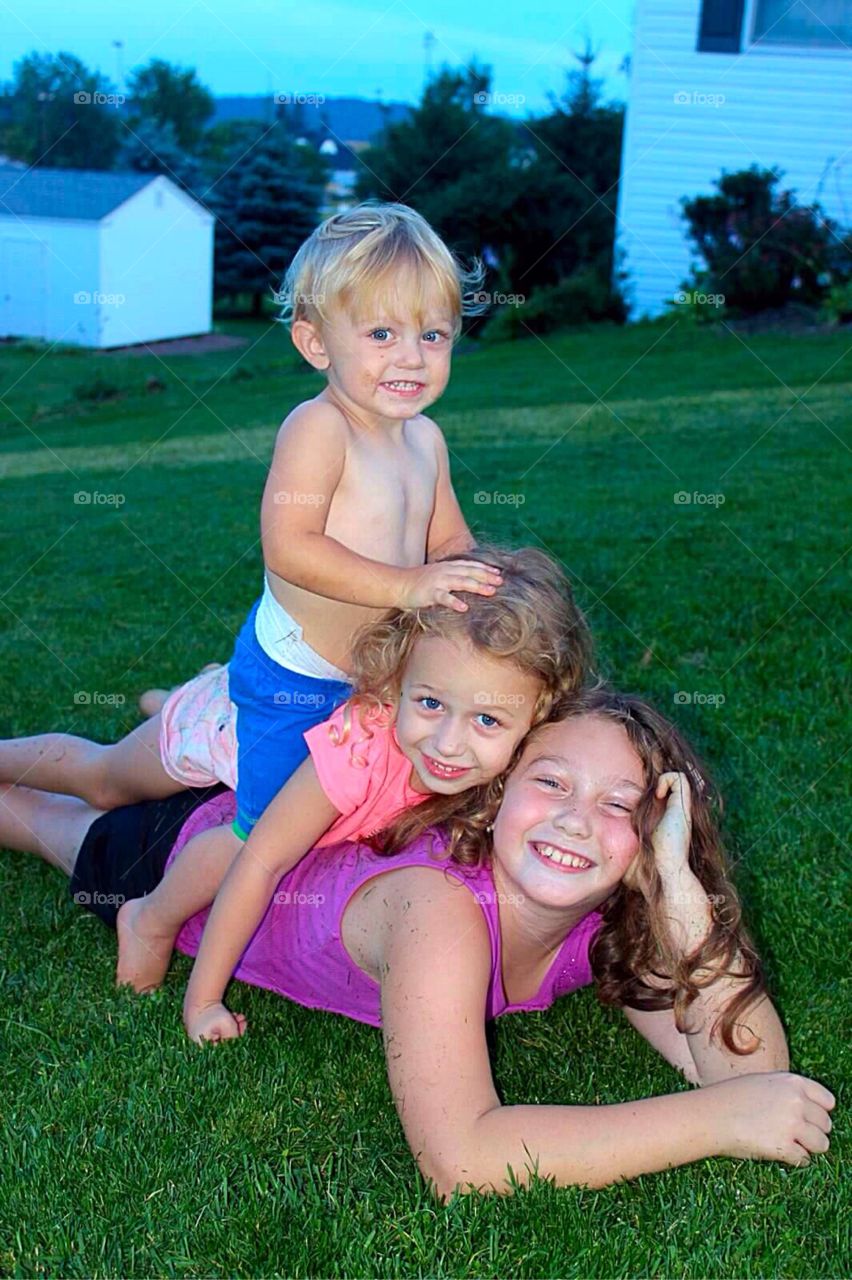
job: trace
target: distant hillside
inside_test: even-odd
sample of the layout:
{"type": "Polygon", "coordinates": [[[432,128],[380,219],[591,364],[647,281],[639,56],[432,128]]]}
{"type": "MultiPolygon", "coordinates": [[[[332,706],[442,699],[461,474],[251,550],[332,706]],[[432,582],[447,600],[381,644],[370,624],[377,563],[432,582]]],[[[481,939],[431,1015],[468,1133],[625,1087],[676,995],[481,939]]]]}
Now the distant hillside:
{"type": "Polygon", "coordinates": [[[280,102],[271,95],[244,96],[240,95],[216,97],[213,117],[209,123],[214,125],[240,118],[262,120],[271,123],[277,112],[287,118],[293,131],[320,142],[327,136],[347,142],[368,142],[379,134],[386,123],[395,123],[409,117],[411,106],[403,103],[380,103],[357,98],[327,98],[319,103],[309,100],[318,95],[306,94],[307,102],[280,102]]]}

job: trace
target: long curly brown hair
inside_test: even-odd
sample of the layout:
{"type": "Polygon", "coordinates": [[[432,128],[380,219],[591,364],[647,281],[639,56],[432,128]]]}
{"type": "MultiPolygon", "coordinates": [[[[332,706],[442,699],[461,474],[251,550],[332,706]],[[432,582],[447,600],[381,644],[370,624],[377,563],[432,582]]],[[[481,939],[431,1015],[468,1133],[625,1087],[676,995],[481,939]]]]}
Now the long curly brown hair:
{"type": "Polygon", "coordinates": [[[686,1011],[701,991],[722,975],[743,984],[714,1021],[711,1031],[732,1054],[752,1054],[761,1043],[744,1022],[745,1013],[766,994],[764,975],[757,952],[744,925],[740,903],[731,879],[717,824],[723,804],[705,766],[674,725],[643,699],[598,686],[563,700],[552,708],[550,722],[581,716],[599,716],[622,726],[642,763],[647,786],[631,818],[641,846],[629,883],[622,882],[601,907],[602,923],[589,952],[599,1000],[602,1004],[646,1010],[673,1009],[677,1030],[684,1032],[686,1011]],[[713,921],[701,946],[685,957],[674,952],[670,944],[662,882],[657,871],[651,837],[660,810],[654,794],[660,774],[671,771],[683,773],[691,780],[692,834],[688,857],[689,867],[705,890],[713,921]],[[748,1031],[753,1041],[744,1047],[735,1042],[734,1030],[748,1031]],[[662,985],[648,986],[642,976],[649,975],[662,985]]]}
{"type": "MultiPolygon", "coordinates": [[[[354,692],[344,712],[343,743],[355,714],[366,733],[370,732],[362,713],[398,705],[404,669],[418,639],[430,636],[460,639],[482,654],[509,662],[521,672],[538,679],[540,688],[530,724],[535,725],[548,718],[554,702],[579,689],[589,676],[593,642],[584,617],[574,602],[570,584],[558,564],[547,554],[532,547],[510,550],[491,544],[441,557],[446,560],[476,560],[500,568],[503,583],[491,597],[471,592],[457,592],[469,607],[464,613],[439,605],[409,610],[396,609],[362,628],[353,642],[352,664],[354,692]]],[[[478,861],[486,831],[500,803],[505,778],[520,756],[517,748],[505,772],[487,783],[450,796],[436,794],[398,816],[386,829],[364,840],[381,854],[393,855],[430,829],[441,825],[449,831],[449,848],[459,862],[478,861]]]]}

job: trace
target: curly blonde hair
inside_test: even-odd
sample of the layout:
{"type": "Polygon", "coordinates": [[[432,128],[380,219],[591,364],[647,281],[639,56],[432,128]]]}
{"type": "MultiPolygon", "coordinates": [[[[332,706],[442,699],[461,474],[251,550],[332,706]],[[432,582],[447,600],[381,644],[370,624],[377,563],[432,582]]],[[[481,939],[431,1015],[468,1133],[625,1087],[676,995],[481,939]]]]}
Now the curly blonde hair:
{"type": "Polygon", "coordinates": [[[285,324],[304,319],[320,327],[329,323],[331,313],[338,307],[360,318],[371,312],[377,302],[403,293],[404,308],[424,320],[430,305],[440,302],[454,317],[453,337],[459,334],[463,316],[478,315],[486,308],[480,292],[486,269],[477,258],[468,271],[421,215],[405,204],[369,201],[325,219],[299,249],[288,268],[278,299],[283,307],[278,319],[285,324]]]}
{"type": "MultiPolygon", "coordinates": [[[[342,713],[343,731],[334,738],[340,746],[349,739],[355,715],[368,737],[372,716],[398,704],[404,670],[418,639],[431,636],[461,639],[478,652],[505,661],[540,682],[531,722],[534,726],[547,718],[555,701],[578,689],[589,674],[592,651],[591,637],[584,616],[574,602],[571,586],[558,564],[547,554],[535,548],[508,550],[491,544],[441,557],[445,560],[478,560],[501,570],[502,584],[492,596],[459,591],[468,607],[464,613],[439,605],[410,610],[396,609],[362,628],[353,643],[352,662],[354,692],[342,713]]],[[[499,804],[507,771],[487,783],[450,796],[436,794],[398,816],[390,826],[367,841],[380,853],[392,855],[436,825],[450,825],[450,847],[459,862],[478,858],[484,833],[499,804]]],[[[517,749],[508,768],[515,765],[517,749]]]]}

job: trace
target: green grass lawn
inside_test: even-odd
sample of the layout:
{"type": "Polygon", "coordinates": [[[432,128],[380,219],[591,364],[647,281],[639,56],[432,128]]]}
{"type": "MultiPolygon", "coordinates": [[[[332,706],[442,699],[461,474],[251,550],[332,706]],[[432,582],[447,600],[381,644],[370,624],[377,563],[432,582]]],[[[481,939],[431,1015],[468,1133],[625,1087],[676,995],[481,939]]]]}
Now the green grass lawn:
{"type": "MultiPolygon", "coordinates": [[[[727,794],[726,831],[747,913],[790,1039],[793,1066],[839,1095],[831,1151],[804,1169],[719,1158],[600,1191],[538,1185],[509,1199],[465,1198],[439,1208],[419,1180],[389,1098],[378,1032],[241,987],[238,1004],[252,1024],[245,1041],[199,1052],[183,1037],[179,1005],[190,962],[177,957],[164,990],[141,1001],[112,989],[113,935],[69,902],[62,877],[28,857],[5,853],[2,866],[0,1273],[27,1276],[542,1276],[827,1277],[848,1274],[850,1213],[841,1177],[848,1067],[848,778],[843,730],[848,607],[843,578],[848,526],[841,503],[848,460],[852,349],[849,334],[739,336],[671,320],[624,330],[604,327],[481,350],[461,347],[448,393],[433,411],[450,441],[456,487],[468,519],[483,535],[546,546],[566,564],[598,639],[600,666],[621,686],[650,697],[697,741],[727,794]]],[[[190,676],[204,661],[228,658],[234,634],[260,585],[258,502],[276,426],[292,406],[321,385],[297,366],[281,326],[229,324],[251,342],[244,351],[157,359],[0,347],[0,474],[3,478],[0,617],[4,690],[0,731],[8,736],[56,728],[109,741],[133,727],[139,691],[190,676]]],[[[587,988],[547,1012],[503,1019],[492,1036],[495,1079],[505,1102],[606,1103],[689,1087],[587,988]]]]}

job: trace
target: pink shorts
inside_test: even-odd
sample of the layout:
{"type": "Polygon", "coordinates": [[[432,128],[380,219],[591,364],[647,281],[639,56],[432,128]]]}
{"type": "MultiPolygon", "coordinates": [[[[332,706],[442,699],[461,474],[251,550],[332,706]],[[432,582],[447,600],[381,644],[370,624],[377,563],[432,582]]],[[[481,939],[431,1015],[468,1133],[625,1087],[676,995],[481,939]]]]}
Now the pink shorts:
{"type": "Polygon", "coordinates": [[[204,787],[220,782],[236,790],[237,772],[236,709],[229,696],[228,666],[224,665],[200,675],[172,692],[161,709],[160,753],[163,766],[170,776],[187,787],[204,787]]]}

